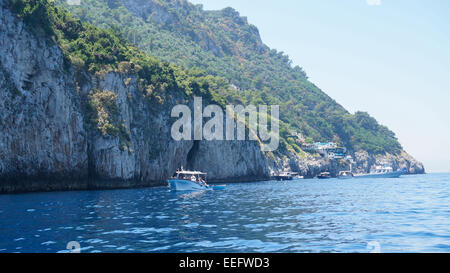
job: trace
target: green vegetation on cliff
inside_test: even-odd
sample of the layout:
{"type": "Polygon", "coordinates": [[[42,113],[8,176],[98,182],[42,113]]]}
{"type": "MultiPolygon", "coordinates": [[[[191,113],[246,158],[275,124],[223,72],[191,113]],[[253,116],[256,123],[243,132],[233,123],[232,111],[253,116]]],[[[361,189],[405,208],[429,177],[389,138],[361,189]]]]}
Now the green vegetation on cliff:
{"type": "MultiPolygon", "coordinates": [[[[137,74],[141,90],[151,101],[161,104],[171,96],[201,96],[207,101],[211,101],[223,106],[227,103],[236,104],[275,104],[280,105],[281,131],[281,153],[289,150],[301,153],[300,149],[289,135],[292,130],[316,141],[336,140],[351,150],[363,149],[373,153],[398,153],[402,149],[393,132],[378,123],[366,113],[359,112],[353,115],[348,112],[309,81],[303,69],[297,66],[293,67],[288,56],[267,47],[260,39],[258,30],[231,8],[227,8],[220,11],[204,11],[200,5],[195,6],[184,0],[83,0],[82,6],[67,6],[65,1],[58,0],[56,5],[51,1],[27,0],[10,0],[14,10],[30,27],[51,37],[60,45],[67,59],[78,71],[88,71],[92,73],[115,71],[125,74],[137,74]],[[60,5],[64,5],[74,16],[65,11],[60,5]]],[[[114,126],[114,121],[97,125],[107,132],[116,132],[120,125],[114,126]]]]}
{"type": "MultiPolygon", "coordinates": [[[[139,87],[145,97],[155,104],[162,104],[168,99],[175,96],[180,97],[202,96],[206,100],[224,106],[226,101],[214,91],[223,88],[231,88],[222,78],[207,75],[203,72],[195,70],[187,70],[167,62],[161,62],[156,57],[152,57],[133,46],[124,39],[120,31],[116,28],[100,29],[88,23],[84,23],[74,17],[63,8],[55,5],[52,1],[32,0],[10,0],[11,10],[25,21],[30,29],[38,35],[45,35],[54,40],[63,51],[67,67],[71,64],[75,68],[78,82],[83,79],[82,72],[87,71],[91,73],[105,73],[113,71],[127,75],[137,75],[139,87]]],[[[95,124],[103,135],[124,136],[123,127],[115,117],[117,97],[111,92],[94,91],[85,98],[87,107],[86,108],[89,121],[95,124]]]]}
{"type": "MultiPolygon", "coordinates": [[[[287,138],[289,130],[294,130],[316,141],[337,140],[351,150],[363,149],[373,153],[399,153],[402,149],[393,132],[378,123],[366,113],[351,114],[309,81],[303,69],[298,66],[293,67],[288,55],[270,48],[263,44],[256,27],[248,23],[247,19],[230,7],[219,11],[206,11],[199,5],[194,5],[185,0],[83,0],[83,6],[66,6],[75,15],[83,20],[105,28],[113,26],[120,28],[126,38],[141,49],[162,60],[180,65],[187,69],[204,70],[207,74],[221,77],[226,80],[216,92],[222,95],[228,103],[258,104],[280,104],[280,113],[283,123],[282,138],[293,146],[293,141],[287,138]],[[227,83],[232,84],[233,88],[223,88],[227,83]]],[[[58,0],[57,3],[64,5],[65,1],[58,0]]]]}

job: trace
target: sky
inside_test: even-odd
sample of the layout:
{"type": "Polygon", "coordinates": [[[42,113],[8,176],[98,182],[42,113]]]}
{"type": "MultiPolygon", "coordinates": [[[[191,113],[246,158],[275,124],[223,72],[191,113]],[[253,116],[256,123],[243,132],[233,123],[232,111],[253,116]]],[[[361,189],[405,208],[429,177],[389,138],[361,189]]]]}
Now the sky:
{"type": "Polygon", "coordinates": [[[237,0],[190,0],[196,4],[203,4],[205,10],[215,10],[227,7],[233,7],[252,24],[258,27],[263,41],[268,46],[284,52],[290,56],[294,65],[302,66],[312,82],[352,113],[356,111],[366,111],[395,132],[406,151],[424,164],[427,172],[450,172],[450,1],[445,0],[237,0]]]}

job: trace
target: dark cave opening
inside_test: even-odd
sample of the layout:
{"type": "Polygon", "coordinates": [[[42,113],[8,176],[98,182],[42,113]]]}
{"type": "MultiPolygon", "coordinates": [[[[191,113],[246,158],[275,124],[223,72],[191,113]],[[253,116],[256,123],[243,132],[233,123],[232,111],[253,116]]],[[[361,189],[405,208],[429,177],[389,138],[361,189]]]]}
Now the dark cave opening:
{"type": "Polygon", "coordinates": [[[195,141],[194,141],[193,145],[187,156],[187,166],[186,166],[188,170],[193,170],[195,161],[195,158],[199,149],[200,143],[201,142],[197,140],[195,141]]]}

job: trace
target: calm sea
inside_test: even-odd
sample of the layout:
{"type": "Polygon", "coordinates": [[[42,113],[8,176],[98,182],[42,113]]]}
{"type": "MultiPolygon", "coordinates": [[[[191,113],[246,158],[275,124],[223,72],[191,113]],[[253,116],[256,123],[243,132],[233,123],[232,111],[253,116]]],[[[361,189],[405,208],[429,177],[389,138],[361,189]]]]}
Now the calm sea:
{"type": "Polygon", "coordinates": [[[76,241],[81,245],[81,252],[368,252],[372,251],[391,252],[450,252],[450,174],[428,174],[430,175],[405,176],[399,179],[363,180],[304,180],[285,182],[270,182],[230,184],[226,191],[211,191],[179,194],[165,188],[101,191],[38,193],[13,195],[0,195],[0,252],[64,252],[69,242],[76,241]]]}

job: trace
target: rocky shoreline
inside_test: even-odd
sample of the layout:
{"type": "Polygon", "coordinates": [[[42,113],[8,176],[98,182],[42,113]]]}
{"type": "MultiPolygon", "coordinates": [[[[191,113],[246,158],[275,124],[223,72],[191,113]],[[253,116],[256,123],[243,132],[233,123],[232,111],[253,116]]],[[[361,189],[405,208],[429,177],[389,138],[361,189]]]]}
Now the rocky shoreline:
{"type": "MultiPolygon", "coordinates": [[[[350,169],[350,164],[344,160],[333,160],[320,157],[315,157],[307,153],[302,159],[293,154],[289,157],[285,157],[272,163],[272,171],[276,173],[282,171],[296,172],[300,175],[306,178],[313,178],[322,172],[330,172],[333,177],[336,177],[340,171],[345,171],[350,169]]],[[[352,154],[355,162],[352,167],[354,173],[368,173],[372,167],[384,164],[388,164],[394,168],[394,170],[406,169],[406,174],[424,174],[425,170],[424,166],[404,151],[398,155],[392,155],[388,154],[384,155],[371,155],[365,151],[359,151],[352,154]]]]}

